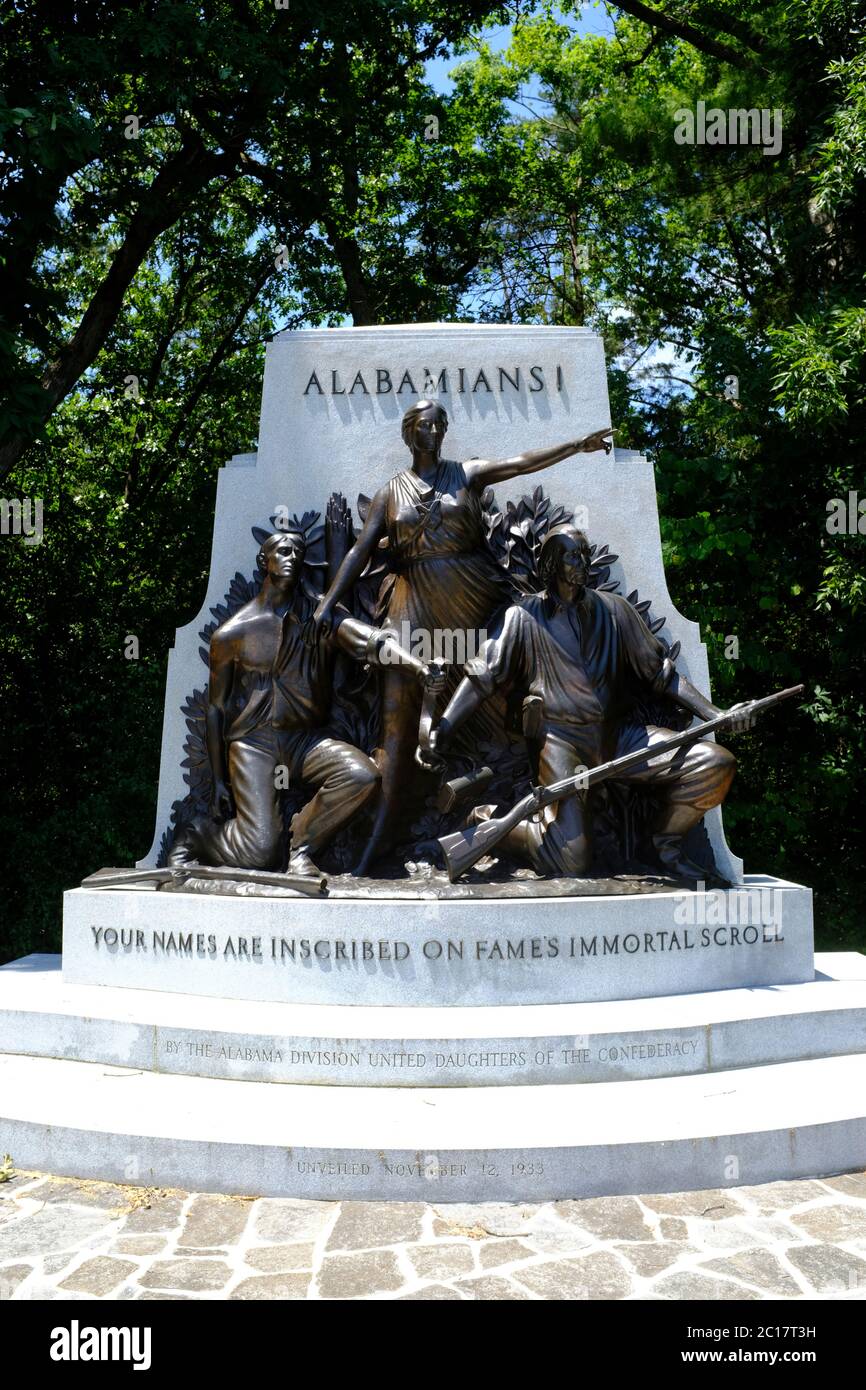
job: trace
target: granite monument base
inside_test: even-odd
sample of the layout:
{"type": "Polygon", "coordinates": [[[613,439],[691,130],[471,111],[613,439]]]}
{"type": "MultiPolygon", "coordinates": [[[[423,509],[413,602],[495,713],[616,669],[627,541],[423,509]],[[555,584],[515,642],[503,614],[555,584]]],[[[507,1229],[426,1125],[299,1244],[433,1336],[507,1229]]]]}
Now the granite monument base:
{"type": "Polygon", "coordinates": [[[237,999],[314,1004],[409,1006],[479,1006],[607,1001],[806,982],[814,976],[811,890],[767,876],[752,875],[730,890],[637,893],[633,895],[443,900],[435,898],[200,898],[193,894],[79,888],[64,895],[63,978],[69,984],[103,985],[237,999]]]}
{"type": "Polygon", "coordinates": [[[191,1189],[333,1199],[512,1201],[705,1188],[835,1173],[866,1165],[866,957],[812,955],[811,893],[778,880],[752,876],[737,891],[475,901],[207,898],[178,893],[76,890],[65,897],[64,958],[30,957],[0,969],[0,1148],[20,1166],[90,1178],[191,1189]]]}

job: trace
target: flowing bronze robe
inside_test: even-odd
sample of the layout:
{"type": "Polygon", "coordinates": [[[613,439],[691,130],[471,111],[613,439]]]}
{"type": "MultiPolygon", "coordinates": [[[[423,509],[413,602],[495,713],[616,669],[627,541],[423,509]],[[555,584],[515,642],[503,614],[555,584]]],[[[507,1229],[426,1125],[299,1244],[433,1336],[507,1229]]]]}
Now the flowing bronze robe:
{"type": "Polygon", "coordinates": [[[409,468],[391,479],[387,486],[386,521],[392,571],[380,590],[377,618],[399,637],[402,624],[407,622],[412,630],[430,632],[446,629],[470,632],[487,628],[493,615],[512,597],[507,576],[487,546],[480,495],[468,485],[462,463],[440,460],[432,486],[409,468]]]}

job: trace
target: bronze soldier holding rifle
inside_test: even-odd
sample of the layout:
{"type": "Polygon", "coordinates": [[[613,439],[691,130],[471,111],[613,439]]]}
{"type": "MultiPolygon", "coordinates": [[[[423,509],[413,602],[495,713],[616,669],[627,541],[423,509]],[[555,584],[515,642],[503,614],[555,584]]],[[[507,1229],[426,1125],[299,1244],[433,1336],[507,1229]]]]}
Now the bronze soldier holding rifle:
{"type": "MultiPolygon", "coordinates": [[[[574,526],[561,525],[550,531],[541,550],[540,569],[546,590],[509,606],[479,654],[465,666],[465,675],[429,740],[428,761],[443,752],[453,732],[497,689],[506,684],[524,692],[532,720],[524,732],[537,743],[539,782],[546,787],[588,769],[663,742],[670,732],[638,721],[630,707],[639,692],[666,696],[702,720],[722,715],[674,666],[664,646],[624,597],[586,588],[590,557],[587,537],[574,526]]],[[[653,833],[654,846],[667,872],[693,881],[708,876],[683,855],[683,839],[709,809],[723,802],[735,773],[735,759],[728,750],[707,739],[653,756],[621,773],[621,780],[642,785],[663,799],[653,833]]],[[[526,860],[541,874],[583,876],[589,871],[593,843],[584,797],[571,796],[516,824],[501,845],[526,860]]],[[[734,732],[752,726],[747,707],[735,706],[728,725],[734,732]]],[[[490,815],[493,808],[478,807],[476,821],[490,815]]]]}

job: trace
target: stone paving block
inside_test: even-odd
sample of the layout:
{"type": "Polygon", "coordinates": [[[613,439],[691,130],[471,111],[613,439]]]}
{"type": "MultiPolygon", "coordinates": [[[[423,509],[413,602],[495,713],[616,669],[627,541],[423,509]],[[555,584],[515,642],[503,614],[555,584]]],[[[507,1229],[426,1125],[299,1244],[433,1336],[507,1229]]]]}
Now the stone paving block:
{"type": "Polygon", "coordinates": [[[688,1225],[683,1219],[672,1217],[662,1217],[659,1222],[659,1230],[662,1239],[675,1241],[688,1239],[688,1225]]]}
{"type": "Polygon", "coordinates": [[[536,1252],[525,1242],[514,1239],[501,1238],[496,1240],[492,1240],[480,1246],[479,1251],[479,1258],[482,1268],[489,1269],[524,1260],[533,1257],[536,1252]]]}
{"type": "Polygon", "coordinates": [[[474,1271],[475,1263],[472,1251],[467,1244],[441,1242],[433,1245],[409,1245],[405,1251],[419,1278],[446,1280],[456,1276],[474,1271]]]}
{"type": "Polygon", "coordinates": [[[731,1190],[712,1189],[680,1193],[640,1195],[640,1201],[651,1210],[659,1215],[704,1217],[714,1222],[743,1214],[744,1207],[737,1202],[731,1190]]]}
{"type": "Polygon", "coordinates": [[[38,1199],[52,1205],[60,1203],[100,1208],[121,1214],[129,1207],[129,1195],[123,1188],[116,1185],[94,1181],[49,1179],[38,1191],[38,1199]]]}
{"type": "Polygon", "coordinates": [[[653,1284],[652,1289],[653,1293],[667,1300],[699,1300],[732,1301],[736,1300],[753,1301],[761,1299],[761,1294],[743,1285],[712,1278],[692,1271],[680,1271],[664,1277],[653,1284]]]}
{"type": "Polygon", "coordinates": [[[457,1236],[473,1240],[481,1240],[487,1237],[488,1232],[480,1226],[463,1226],[456,1222],[451,1223],[435,1215],[432,1224],[432,1232],[435,1237],[453,1238],[457,1236]]]}
{"type": "Polygon", "coordinates": [[[172,1230],[180,1224],[183,1202],[183,1197],[180,1193],[148,1194],[147,1200],[133,1210],[127,1217],[123,1227],[123,1234],[128,1235],[172,1230]]]}
{"type": "Polygon", "coordinates": [[[313,1266],[314,1244],[293,1244],[291,1245],[273,1245],[254,1247],[248,1250],[244,1257],[245,1263],[253,1268],[266,1273],[278,1273],[311,1270],[313,1266]]]}
{"type": "Polygon", "coordinates": [[[327,1243],[327,1251],[348,1250],[363,1250],[418,1240],[422,1233],[422,1221],[426,1206],[415,1203],[345,1202],[327,1243]]]}
{"type": "Polygon", "coordinates": [[[229,1295],[229,1300],[304,1300],[307,1296],[312,1277],[310,1273],[281,1273],[258,1276],[253,1276],[243,1280],[229,1295]]]}
{"type": "Polygon", "coordinates": [[[25,1264],[9,1265],[0,1268],[0,1301],[10,1299],[17,1288],[28,1276],[32,1272],[33,1266],[25,1264]]]}
{"type": "Polygon", "coordinates": [[[173,1249],[171,1253],[173,1257],[186,1258],[208,1258],[225,1257],[229,1254],[227,1250],[219,1247],[209,1248],[201,1248],[182,1246],[178,1246],[173,1249]]]}
{"type": "Polygon", "coordinates": [[[103,1210],[49,1205],[6,1226],[0,1233],[0,1260],[7,1261],[20,1257],[25,1258],[40,1255],[48,1255],[65,1250],[73,1250],[85,1245],[100,1232],[110,1233],[112,1226],[111,1216],[103,1210]]]}
{"type": "Polygon", "coordinates": [[[192,1301],[188,1295],[174,1292],[146,1291],[139,1294],[137,1301],[192,1301]]]}
{"type": "Polygon", "coordinates": [[[817,1180],[800,1180],[796,1181],[782,1181],[756,1186],[747,1186],[738,1189],[738,1196],[756,1205],[763,1212],[775,1212],[801,1205],[819,1198],[826,1198],[827,1192],[817,1180]]]}
{"type": "Polygon", "coordinates": [[[435,1205],[434,1209],[438,1216],[452,1228],[456,1227],[480,1230],[489,1234],[506,1236],[527,1234],[537,1213],[541,1210],[541,1204],[522,1204],[518,1206],[501,1203],[485,1203],[481,1204],[457,1204],[435,1205]]]}
{"type": "Polygon", "coordinates": [[[60,1254],[43,1257],[42,1274],[49,1276],[55,1275],[69,1268],[79,1260],[79,1252],[68,1250],[60,1254]]]}
{"type": "Polygon", "coordinates": [[[566,1256],[578,1254],[582,1251],[598,1243],[598,1238],[581,1227],[572,1224],[559,1218],[552,1207],[545,1207],[539,1211],[530,1228],[528,1239],[531,1246],[536,1253],[566,1256]]]}
{"type": "MultiPolygon", "coordinates": [[[[12,1198],[12,1194],[20,1191],[20,1189],[34,1182],[34,1175],[26,1173],[14,1173],[14,1175],[0,1184],[0,1202],[12,1198]]],[[[2,1159],[2,1154],[0,1154],[0,1159],[2,1159]]],[[[41,1186],[42,1182],[37,1185],[41,1186]]]]}
{"type": "Polygon", "coordinates": [[[324,1260],[317,1280],[319,1292],[323,1299],[344,1299],[360,1297],[380,1292],[390,1292],[401,1288],[405,1282],[393,1251],[376,1250],[357,1254],[329,1257],[324,1260]]]}
{"type": "Polygon", "coordinates": [[[553,1261],[516,1269],[513,1274],[515,1281],[547,1300],[567,1301],[578,1300],[611,1300],[625,1298],[632,1290],[632,1282],[626,1270],[618,1259],[610,1252],[596,1252],[574,1260],[553,1261]]]}
{"type": "MultiPolygon", "coordinates": [[[[754,1238],[750,1243],[757,1244],[770,1244],[796,1242],[801,1236],[801,1232],[792,1222],[792,1218],[786,1210],[775,1214],[770,1213],[746,1218],[737,1218],[715,1229],[731,1230],[739,1227],[745,1233],[751,1232],[754,1238]]],[[[805,1234],[801,1238],[806,1239],[805,1234]]]]}
{"type": "Polygon", "coordinates": [[[214,1291],[223,1289],[231,1277],[231,1271],[225,1261],[201,1259],[159,1261],[150,1266],[139,1278],[140,1287],[147,1289],[172,1289],[198,1291],[214,1291]]]}
{"type": "Polygon", "coordinates": [[[693,1218],[689,1222],[689,1238],[695,1244],[706,1249],[708,1254],[749,1248],[756,1245],[771,1246],[796,1242],[799,1232],[783,1218],[753,1216],[749,1217],[736,1217],[718,1222],[693,1218]]]}
{"type": "Polygon", "coordinates": [[[91,1303],[92,1299],[81,1292],[59,1289],[47,1281],[39,1282],[38,1280],[31,1283],[27,1288],[22,1290],[21,1299],[34,1302],[55,1301],[73,1302],[78,1301],[91,1303]]]}
{"type": "Polygon", "coordinates": [[[493,1276],[484,1276],[473,1279],[463,1279],[455,1286],[463,1296],[474,1300],[493,1301],[529,1301],[530,1297],[529,1293],[517,1287],[505,1278],[493,1276]]]}
{"type": "Polygon", "coordinates": [[[802,1289],[780,1263],[776,1256],[764,1248],[758,1247],[728,1256],[699,1263],[699,1269],[728,1275],[758,1287],[761,1291],[779,1297],[788,1298],[802,1296],[802,1289]]]}
{"type": "Polygon", "coordinates": [[[120,1260],[107,1256],[99,1256],[84,1262],[64,1280],[59,1283],[60,1288],[101,1296],[107,1294],[116,1288],[129,1275],[136,1269],[136,1265],[129,1261],[120,1260]]]}
{"type": "Polygon", "coordinates": [[[823,1183],[836,1191],[852,1197],[866,1199],[866,1172],[846,1174],[824,1179],[823,1183]]]}
{"type": "Polygon", "coordinates": [[[633,1242],[617,1245],[616,1249],[635,1269],[638,1275],[644,1278],[651,1278],[695,1251],[695,1247],[683,1241],[673,1242],[633,1242]]]}
{"type": "Polygon", "coordinates": [[[165,1238],[160,1236],[144,1236],[120,1237],[112,1247],[112,1253],[144,1256],[158,1253],[165,1248],[167,1242],[165,1238]]]}
{"type": "Polygon", "coordinates": [[[334,1214],[338,1207],[338,1203],[288,1199],[263,1199],[255,1203],[253,1215],[252,1229],[259,1240],[283,1243],[315,1241],[334,1214]]]}
{"type": "Polygon", "coordinates": [[[178,1244],[185,1247],[222,1247],[236,1244],[245,1230],[252,1205],[246,1200],[224,1196],[196,1196],[188,1210],[178,1244]]]}
{"type": "Polygon", "coordinates": [[[854,1254],[830,1244],[816,1244],[793,1247],[785,1252],[789,1261],[800,1270],[816,1292],[829,1294],[838,1293],[866,1292],[866,1261],[854,1254]]]}
{"type": "Polygon", "coordinates": [[[431,1284],[419,1290],[409,1294],[399,1295],[398,1301],[462,1301],[460,1295],[453,1289],[443,1285],[431,1284]]]}
{"type": "Polygon", "coordinates": [[[592,1199],[561,1201],[554,1204],[554,1211],[560,1219],[581,1227],[601,1240],[642,1241],[652,1239],[653,1232],[636,1200],[631,1197],[603,1197],[592,1199]]]}
{"type": "Polygon", "coordinates": [[[841,1243],[849,1241],[866,1239],[866,1208],[851,1204],[844,1204],[816,1208],[806,1212],[794,1214],[791,1218],[792,1225],[806,1232],[817,1240],[832,1243],[841,1243]]]}

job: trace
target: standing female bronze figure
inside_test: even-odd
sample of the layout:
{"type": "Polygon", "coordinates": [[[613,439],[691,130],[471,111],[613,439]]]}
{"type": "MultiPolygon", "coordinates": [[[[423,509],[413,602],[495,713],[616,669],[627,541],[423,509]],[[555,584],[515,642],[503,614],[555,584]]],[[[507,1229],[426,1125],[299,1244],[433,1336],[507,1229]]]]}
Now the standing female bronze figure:
{"type": "MultiPolygon", "coordinates": [[[[358,581],[380,540],[387,536],[390,572],[381,589],[376,622],[405,638],[406,631],[426,633],[430,641],[438,629],[471,631],[485,626],[510,595],[507,577],[486,545],[481,495],[486,487],[514,477],[539,471],[577,453],[611,449],[610,429],[599,430],[583,439],[494,461],[475,459],[462,463],[442,459],[439,454],[448,425],[446,410],[436,402],[421,400],[404,413],[401,437],[412,452],[412,466],[392,478],[374,495],[362,530],[312,617],[315,633],[328,634],[337,602],[358,581]]],[[[380,800],[372,835],[355,873],[364,874],[371,863],[391,846],[401,799],[411,781],[422,694],[398,667],[383,669],[381,738],[376,760],[382,773],[380,800]]]]}

